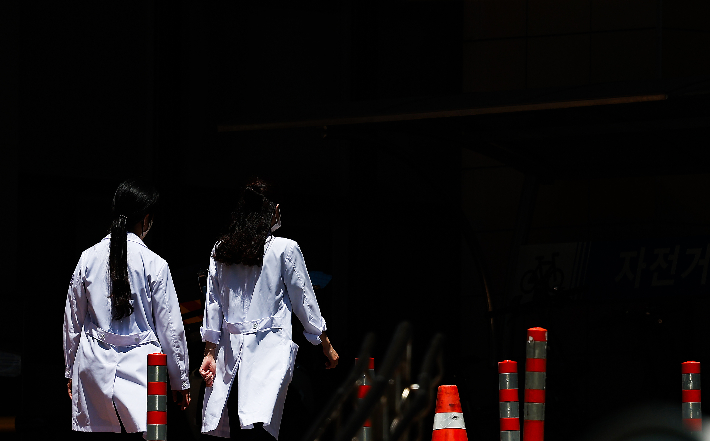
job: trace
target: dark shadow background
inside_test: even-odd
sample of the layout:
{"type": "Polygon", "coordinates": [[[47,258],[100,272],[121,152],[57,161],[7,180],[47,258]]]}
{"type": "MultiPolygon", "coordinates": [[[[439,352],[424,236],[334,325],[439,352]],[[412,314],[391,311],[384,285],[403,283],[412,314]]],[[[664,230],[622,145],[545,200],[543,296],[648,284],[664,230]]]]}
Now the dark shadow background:
{"type": "MultiPolygon", "coordinates": [[[[197,272],[207,266],[210,248],[225,226],[238,188],[255,175],[274,183],[284,219],[279,234],[300,242],[309,269],[332,274],[332,282],[317,295],[343,366],[326,373],[320,351],[300,337],[299,367],[313,402],[300,417],[283,422],[295,439],[346,374],[367,331],[377,332],[376,362],[382,358],[396,325],[406,319],[414,325],[413,370],[415,374],[433,334],[446,333],[444,384],[458,384],[468,425],[482,438],[498,437],[496,362],[510,357],[523,365],[525,330],[535,325],[550,328],[547,430],[549,440],[564,439],[581,425],[643,402],[679,403],[678,363],[689,360],[705,361],[707,294],[680,301],[675,297],[599,301],[592,292],[580,301],[540,305],[490,320],[486,313],[510,306],[509,282],[520,246],[539,243],[636,240],[665,237],[708,237],[709,155],[703,140],[709,124],[707,100],[709,27],[701,19],[706,3],[636,1],[627,7],[598,0],[570,2],[486,1],[296,1],[246,3],[143,2],[139,4],[70,3],[5,3],[7,57],[10,80],[3,88],[9,115],[2,157],[5,243],[2,269],[6,286],[0,352],[22,355],[21,377],[0,377],[7,398],[0,406],[0,416],[15,416],[17,435],[60,436],[70,434],[70,403],[65,395],[60,330],[66,287],[80,253],[107,234],[112,194],[119,182],[131,175],[149,176],[161,192],[162,206],[146,244],[169,262],[180,301],[198,299],[197,272]],[[337,123],[337,116],[371,116],[647,94],[667,94],[669,99],[657,102],[368,124],[337,123]],[[299,127],[218,132],[218,126],[312,121],[299,127]],[[677,187],[661,186],[673,177],[677,187]]],[[[172,420],[173,439],[190,439],[183,419],[172,420]]]]}

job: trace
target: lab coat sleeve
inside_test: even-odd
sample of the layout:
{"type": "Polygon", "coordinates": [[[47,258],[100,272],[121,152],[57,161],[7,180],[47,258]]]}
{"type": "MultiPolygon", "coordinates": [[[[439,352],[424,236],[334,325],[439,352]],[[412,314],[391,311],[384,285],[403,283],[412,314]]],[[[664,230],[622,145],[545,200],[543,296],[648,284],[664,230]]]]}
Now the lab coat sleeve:
{"type": "Polygon", "coordinates": [[[159,272],[153,292],[153,316],[155,323],[155,329],[163,351],[167,357],[167,366],[172,390],[184,390],[189,389],[188,356],[186,338],[178,299],[167,262],[159,272]]]}
{"type": "Polygon", "coordinates": [[[304,328],[304,334],[306,338],[311,344],[316,345],[321,343],[320,335],[326,330],[326,324],[324,319],[321,314],[305,263],[300,248],[297,243],[293,242],[286,250],[284,254],[284,272],[283,277],[291,303],[293,311],[301,322],[304,328]]]}
{"type": "Polygon", "coordinates": [[[219,293],[220,289],[216,274],[216,265],[213,252],[210,259],[209,273],[207,280],[207,286],[205,304],[205,308],[203,318],[203,325],[200,329],[203,342],[211,342],[218,345],[220,341],[223,316],[219,293]]]}
{"type": "Polygon", "coordinates": [[[65,378],[72,378],[73,374],[73,367],[80,340],[82,330],[87,311],[88,303],[83,281],[84,275],[83,263],[84,259],[84,254],[82,254],[72,276],[68,290],[65,308],[64,323],[64,345],[65,367],[65,378]]]}

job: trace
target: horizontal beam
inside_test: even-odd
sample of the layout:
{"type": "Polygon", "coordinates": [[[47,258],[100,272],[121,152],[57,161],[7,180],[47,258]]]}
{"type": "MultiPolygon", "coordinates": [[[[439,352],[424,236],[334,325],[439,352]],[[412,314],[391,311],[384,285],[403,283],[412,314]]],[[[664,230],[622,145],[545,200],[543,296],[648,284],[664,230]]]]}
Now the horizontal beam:
{"type": "Polygon", "coordinates": [[[330,126],[396,122],[430,119],[485,115],[547,110],[636,103],[667,100],[667,95],[661,94],[647,95],[553,102],[514,105],[424,112],[390,114],[348,117],[338,117],[266,123],[244,124],[228,124],[218,125],[218,132],[267,130],[301,128],[330,126]]]}

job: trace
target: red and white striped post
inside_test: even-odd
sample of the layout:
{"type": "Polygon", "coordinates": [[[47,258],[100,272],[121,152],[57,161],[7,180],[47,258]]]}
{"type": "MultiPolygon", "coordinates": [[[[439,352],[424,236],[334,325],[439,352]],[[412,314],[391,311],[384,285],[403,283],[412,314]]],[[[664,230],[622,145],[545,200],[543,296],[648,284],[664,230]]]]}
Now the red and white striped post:
{"type": "Polygon", "coordinates": [[[527,336],[525,384],[524,399],[524,416],[523,441],[543,441],[544,437],[545,402],[546,360],[547,336],[547,329],[536,327],[528,329],[527,336]]]}
{"type": "Polygon", "coordinates": [[[519,403],[517,362],[509,360],[505,360],[498,363],[499,379],[499,399],[500,421],[500,441],[520,441],[519,403]]]}
{"type": "MultiPolygon", "coordinates": [[[[358,401],[364,399],[371,386],[371,379],[374,378],[374,358],[370,358],[368,367],[369,371],[369,378],[364,372],[361,378],[356,383],[358,387],[358,401]]],[[[372,441],[372,429],[369,417],[365,422],[362,428],[358,432],[356,436],[358,441],[372,441]]]]}
{"type": "Polygon", "coordinates": [[[701,396],[700,367],[700,363],[693,361],[682,362],[682,416],[684,425],[690,432],[699,433],[702,431],[701,396]]]}
{"type": "Polygon", "coordinates": [[[153,353],[148,355],[147,409],[147,427],[146,440],[151,441],[164,441],[167,437],[167,355],[160,353],[153,353]]]}

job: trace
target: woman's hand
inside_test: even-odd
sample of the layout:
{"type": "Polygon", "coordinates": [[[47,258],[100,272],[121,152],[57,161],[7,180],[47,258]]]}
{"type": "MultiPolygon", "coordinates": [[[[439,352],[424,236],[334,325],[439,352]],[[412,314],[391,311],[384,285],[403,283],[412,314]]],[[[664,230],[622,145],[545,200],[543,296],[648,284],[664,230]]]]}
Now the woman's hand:
{"type": "Polygon", "coordinates": [[[205,381],[207,387],[212,387],[214,379],[216,375],[216,362],[211,354],[207,354],[203,359],[203,361],[199,371],[201,375],[205,381]]]}
{"type": "Polygon", "coordinates": [[[181,410],[186,410],[189,405],[191,400],[190,391],[189,389],[180,391],[174,390],[172,391],[173,397],[173,401],[177,403],[181,410]]]}
{"type": "Polygon", "coordinates": [[[323,348],[323,352],[328,360],[325,364],[326,369],[331,369],[336,367],[338,363],[339,357],[337,353],[333,347],[327,335],[323,332],[320,337],[321,339],[321,344],[323,348]]]}
{"type": "Polygon", "coordinates": [[[207,387],[212,387],[214,379],[216,375],[216,363],[214,358],[214,354],[216,345],[210,342],[206,342],[205,353],[199,372],[205,381],[207,387]]]}
{"type": "Polygon", "coordinates": [[[337,353],[331,345],[327,350],[325,347],[323,349],[324,353],[328,360],[325,365],[327,369],[331,369],[336,367],[338,363],[339,357],[337,353]]]}
{"type": "Polygon", "coordinates": [[[67,385],[69,398],[72,399],[72,381],[71,377],[68,381],[67,385]]]}

